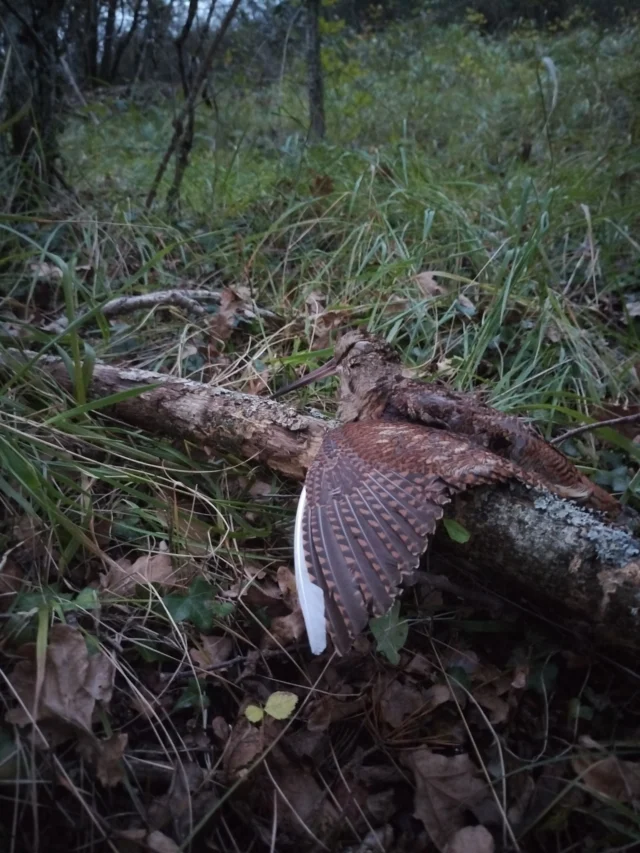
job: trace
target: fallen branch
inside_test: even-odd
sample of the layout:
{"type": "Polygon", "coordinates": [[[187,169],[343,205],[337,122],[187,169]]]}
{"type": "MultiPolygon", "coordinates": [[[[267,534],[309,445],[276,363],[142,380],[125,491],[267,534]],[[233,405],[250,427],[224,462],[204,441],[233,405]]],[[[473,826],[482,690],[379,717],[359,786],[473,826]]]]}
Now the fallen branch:
{"type": "Polygon", "coordinates": [[[561,435],[555,437],[550,440],[550,444],[558,444],[568,439],[585,432],[611,426],[616,426],[640,421],[640,413],[636,412],[631,414],[580,425],[567,431],[561,435]]]}
{"type": "MultiPolygon", "coordinates": [[[[324,418],[299,414],[295,409],[264,398],[136,368],[123,369],[96,363],[87,393],[89,399],[99,399],[123,391],[149,385],[157,386],[111,407],[109,411],[117,418],[155,434],[182,439],[218,454],[230,453],[264,465],[288,477],[301,480],[319,447],[328,423],[324,418]]],[[[42,356],[38,362],[65,390],[73,391],[73,384],[64,362],[54,356],[42,356]]],[[[11,356],[22,361],[35,357],[35,353],[10,351],[11,356]]]]}
{"type": "MultiPolygon", "coordinates": [[[[200,316],[208,314],[207,309],[198,303],[205,302],[220,303],[222,296],[222,291],[202,289],[174,289],[147,293],[117,297],[104,304],[101,309],[101,313],[106,317],[117,316],[167,305],[171,305],[183,308],[187,312],[200,316]]],[[[271,319],[278,316],[271,311],[255,306],[244,305],[241,310],[242,315],[249,319],[257,314],[271,319]]]]}
{"type": "MultiPolygon", "coordinates": [[[[509,487],[473,489],[454,500],[449,512],[472,534],[467,545],[447,545],[480,569],[489,586],[501,590],[511,583],[560,612],[568,611],[589,624],[597,641],[610,646],[640,651],[640,541],[624,528],[604,522],[596,514],[540,491],[515,484],[509,487]]],[[[153,433],[184,439],[216,453],[230,453],[265,465],[283,475],[301,481],[332,421],[303,414],[271,400],[138,369],[121,369],[97,363],[87,395],[96,399],[146,384],[157,386],[110,408],[112,415],[153,433]]],[[[73,386],[63,361],[46,355],[38,362],[68,391],[73,386]]]]}

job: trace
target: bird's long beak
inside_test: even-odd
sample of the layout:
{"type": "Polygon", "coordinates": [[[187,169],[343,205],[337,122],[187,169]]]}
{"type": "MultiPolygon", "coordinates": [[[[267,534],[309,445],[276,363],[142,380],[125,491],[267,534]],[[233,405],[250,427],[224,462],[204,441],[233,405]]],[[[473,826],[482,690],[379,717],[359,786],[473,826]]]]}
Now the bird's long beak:
{"type": "Polygon", "coordinates": [[[305,386],[318,380],[326,378],[335,374],[337,370],[337,363],[333,357],[327,363],[305,375],[286,386],[278,390],[271,395],[271,398],[274,399],[292,391],[305,386]]]}

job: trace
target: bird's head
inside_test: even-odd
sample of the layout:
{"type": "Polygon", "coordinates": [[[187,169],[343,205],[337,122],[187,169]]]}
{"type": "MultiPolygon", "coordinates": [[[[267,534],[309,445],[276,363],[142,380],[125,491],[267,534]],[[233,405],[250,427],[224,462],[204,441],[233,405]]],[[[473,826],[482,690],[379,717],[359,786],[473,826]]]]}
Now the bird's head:
{"type": "Polygon", "coordinates": [[[401,372],[401,364],[398,356],[391,346],[381,338],[354,329],[343,334],[336,344],[333,358],[320,367],[273,394],[274,398],[323,378],[337,374],[341,381],[338,417],[343,422],[372,419],[380,415],[401,372]]]}

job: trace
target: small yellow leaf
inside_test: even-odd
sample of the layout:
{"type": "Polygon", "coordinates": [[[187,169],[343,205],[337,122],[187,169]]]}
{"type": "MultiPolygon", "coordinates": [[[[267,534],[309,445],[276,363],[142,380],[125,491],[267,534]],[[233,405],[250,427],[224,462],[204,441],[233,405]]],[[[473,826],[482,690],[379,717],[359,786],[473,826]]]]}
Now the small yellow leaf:
{"type": "Polygon", "coordinates": [[[277,691],[270,695],[265,706],[265,712],[275,719],[280,720],[284,720],[290,717],[294,710],[298,702],[298,696],[290,692],[282,691],[277,691]]]}
{"type": "Polygon", "coordinates": [[[246,707],[244,712],[247,719],[252,723],[258,723],[262,720],[264,716],[264,712],[259,706],[251,704],[246,707]]]}

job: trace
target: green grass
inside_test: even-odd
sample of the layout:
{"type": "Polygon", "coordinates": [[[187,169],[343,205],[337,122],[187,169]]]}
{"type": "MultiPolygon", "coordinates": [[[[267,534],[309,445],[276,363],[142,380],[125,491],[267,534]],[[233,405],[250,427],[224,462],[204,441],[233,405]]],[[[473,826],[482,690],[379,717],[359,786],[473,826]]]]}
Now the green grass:
{"type": "MultiPolygon", "coordinates": [[[[104,725],[129,731],[132,754],[190,761],[183,742],[188,726],[205,731],[216,714],[233,723],[246,691],[224,673],[206,677],[188,655],[198,633],[153,586],[94,610],[81,592],[98,581],[104,553],[114,559],[169,550],[184,593],[196,575],[206,577],[218,602],[220,591],[251,585],[259,570],[273,583],[278,565],[291,565],[290,530],[295,487],[241,460],[211,458],[201,450],[117,423],[87,398],[93,360],[136,366],[247,390],[261,374],[272,386],[282,357],[307,349],[314,331],[305,300],[318,292],[346,326],[361,323],[387,336],[422,376],[440,375],[462,389],[483,387],[497,407],[532,417],[546,434],[584,419],[600,401],[639,403],[638,321],[626,315],[640,276],[639,25],[603,34],[588,26],[559,34],[515,33],[504,40],[487,40],[466,27],[439,30],[421,23],[356,40],[335,37],[326,45],[328,141],[307,147],[300,67],[295,60],[280,86],[256,91],[230,71],[219,87],[219,119],[202,108],[179,219],[166,223],[161,201],[149,212],[142,205],[171,129],[172,106],[143,98],[126,103],[105,98],[89,105],[99,124],[76,116],[63,141],[68,178],[79,197],[19,219],[0,214],[1,360],[16,345],[65,357],[74,379],[74,394],[65,394],[35,362],[2,372],[0,396],[0,541],[23,568],[21,595],[8,622],[6,652],[70,611],[87,633],[118,656],[120,704],[134,691],[149,705],[147,678],[164,678],[166,702],[132,722],[124,711],[104,725]],[[114,296],[178,287],[219,287],[250,286],[255,304],[274,313],[241,320],[221,355],[212,357],[205,321],[164,308],[106,322],[99,307],[114,296]],[[414,279],[422,271],[436,272],[442,293],[425,295],[414,279]]],[[[596,670],[527,694],[536,719],[548,713],[554,738],[573,751],[587,715],[571,717],[578,697],[593,716],[587,733],[605,743],[633,739],[632,715],[616,709],[615,689],[632,707],[633,685],[596,670]]],[[[606,445],[588,433],[566,448],[586,470],[614,486],[624,500],[638,503],[637,446],[611,430],[606,445]]],[[[233,600],[235,609],[216,620],[216,631],[232,638],[239,656],[259,646],[272,613],[267,605],[233,600]]],[[[625,804],[603,804],[585,818],[598,851],[638,841],[637,817],[625,804]]],[[[560,799],[555,813],[521,841],[523,850],[570,849],[577,831],[560,799]]],[[[457,620],[456,608],[438,614],[439,643],[466,643],[507,672],[513,664],[487,643],[448,624],[457,620]]],[[[55,796],[49,764],[16,729],[17,769],[55,796]]],[[[517,625],[512,658],[523,655],[534,670],[563,649],[517,625]]],[[[47,804],[24,784],[4,791],[42,831],[57,825],[47,804]]],[[[295,650],[276,659],[266,684],[310,685],[304,657],[295,650]]],[[[126,794],[101,791],[97,812],[137,810],[147,794],[132,775],[126,794]]],[[[62,843],[93,849],[92,824],[80,810],[78,835],[64,824],[62,843]]],[[[536,758],[508,768],[511,774],[537,772],[563,752],[549,743],[536,758]]],[[[78,794],[95,782],[70,750],[63,756],[78,794]]],[[[393,749],[370,718],[362,722],[364,747],[393,749]]],[[[359,733],[347,728],[336,740],[338,764],[349,761],[359,733]]],[[[233,832],[251,849],[232,812],[215,805],[232,829],[216,829],[223,850],[233,832]]],[[[331,383],[299,396],[332,411],[331,383]]],[[[416,619],[407,648],[428,651],[425,627],[416,619]]],[[[4,726],[1,736],[13,745],[14,731],[4,726]]],[[[73,817],[78,796],[64,805],[73,817]]],[[[220,755],[206,765],[215,776],[220,755]]]]}

